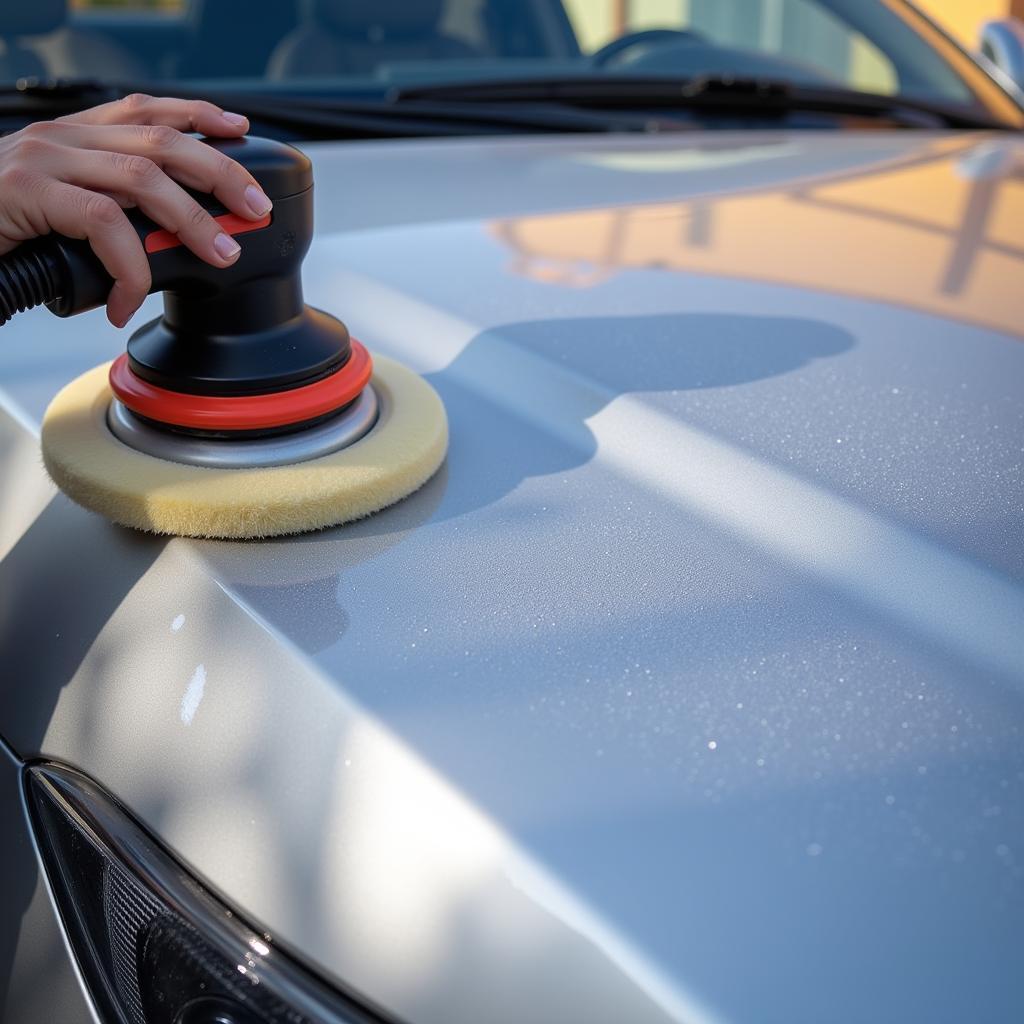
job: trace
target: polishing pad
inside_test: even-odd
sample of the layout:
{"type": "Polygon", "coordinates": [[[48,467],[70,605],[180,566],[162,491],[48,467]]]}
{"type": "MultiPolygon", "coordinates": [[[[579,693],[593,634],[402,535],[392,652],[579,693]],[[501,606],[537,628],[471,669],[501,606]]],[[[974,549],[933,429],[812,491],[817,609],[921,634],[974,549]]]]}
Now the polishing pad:
{"type": "Polygon", "coordinates": [[[142,453],[116,439],[107,421],[112,395],[108,382],[110,364],[97,367],[71,382],[55,397],[44,416],[41,435],[43,459],[51,478],[72,500],[120,524],[156,533],[193,537],[229,539],[258,538],[306,532],[364,517],[404,498],[424,484],[440,466],[446,454],[448,435],[446,412],[438,395],[422,377],[392,360],[376,356],[371,384],[380,405],[376,424],[360,440],[340,450],[297,464],[264,467],[221,469],[169,461],[142,453]]]}

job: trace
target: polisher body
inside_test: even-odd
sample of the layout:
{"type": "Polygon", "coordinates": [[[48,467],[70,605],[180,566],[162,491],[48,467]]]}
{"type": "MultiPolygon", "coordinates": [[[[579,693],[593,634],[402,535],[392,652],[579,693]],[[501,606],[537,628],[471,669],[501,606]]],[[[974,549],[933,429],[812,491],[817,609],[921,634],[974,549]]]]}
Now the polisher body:
{"type": "MultiPolygon", "coordinates": [[[[136,209],[127,214],[147,254],[152,277],[151,293],[164,293],[164,314],[134,332],[127,345],[130,368],[138,378],[170,391],[214,395],[264,394],[310,383],[337,370],[349,356],[348,331],[338,319],[304,305],[300,270],[313,236],[313,184],[310,160],[294,148],[268,140],[250,138],[235,140],[208,140],[208,144],[246,166],[272,201],[272,213],[258,221],[247,221],[227,212],[211,194],[191,193],[228,233],[239,239],[242,249],[234,265],[217,269],[197,258],[179,240],[136,209]]],[[[104,304],[112,281],[86,241],[50,235],[46,243],[58,263],[61,294],[46,304],[57,316],[68,317],[104,304]]]]}

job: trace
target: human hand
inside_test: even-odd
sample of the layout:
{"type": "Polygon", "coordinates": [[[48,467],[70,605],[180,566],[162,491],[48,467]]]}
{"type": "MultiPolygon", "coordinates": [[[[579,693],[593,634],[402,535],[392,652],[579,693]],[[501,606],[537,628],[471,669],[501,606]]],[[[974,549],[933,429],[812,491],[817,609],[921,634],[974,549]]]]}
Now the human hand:
{"type": "Polygon", "coordinates": [[[0,255],[31,238],[52,232],[87,240],[114,281],[107,303],[108,320],[122,328],[141,305],[151,286],[150,270],[142,243],[123,212],[125,207],[138,206],[149,218],[180,237],[185,246],[213,267],[229,267],[238,257],[241,248],[181,186],[212,194],[231,212],[254,221],[268,214],[272,204],[247,170],[184,131],[219,137],[239,137],[248,130],[248,120],[203,101],[135,95],[51,121],[37,122],[0,140],[0,255]]]}

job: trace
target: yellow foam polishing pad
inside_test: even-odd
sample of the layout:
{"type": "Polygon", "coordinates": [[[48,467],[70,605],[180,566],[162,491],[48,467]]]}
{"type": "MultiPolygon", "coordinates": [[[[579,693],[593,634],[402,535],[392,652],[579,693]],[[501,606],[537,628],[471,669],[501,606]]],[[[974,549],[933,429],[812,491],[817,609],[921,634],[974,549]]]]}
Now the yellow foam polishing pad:
{"type": "Polygon", "coordinates": [[[87,372],[60,390],[45,413],[41,435],[43,461],[52,479],[73,501],[120,524],[155,533],[204,538],[235,539],[277,536],[306,532],[364,517],[399,501],[423,485],[440,466],[446,454],[448,439],[447,417],[439,396],[425,379],[393,360],[376,356],[372,381],[379,403],[378,421],[362,439],[338,451],[293,465],[253,468],[211,468],[169,461],[139,452],[118,440],[107,426],[107,412],[113,397],[108,384],[109,363],[87,372]]]}

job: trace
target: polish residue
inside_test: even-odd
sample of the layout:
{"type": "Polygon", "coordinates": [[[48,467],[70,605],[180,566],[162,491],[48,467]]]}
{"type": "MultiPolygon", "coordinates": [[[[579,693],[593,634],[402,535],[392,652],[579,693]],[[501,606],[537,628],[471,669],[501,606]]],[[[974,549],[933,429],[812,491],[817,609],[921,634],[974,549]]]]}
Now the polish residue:
{"type": "Polygon", "coordinates": [[[190,725],[203,698],[206,679],[206,672],[204,664],[199,664],[196,668],[182,698],[180,708],[180,719],[185,726],[190,725]]]}

